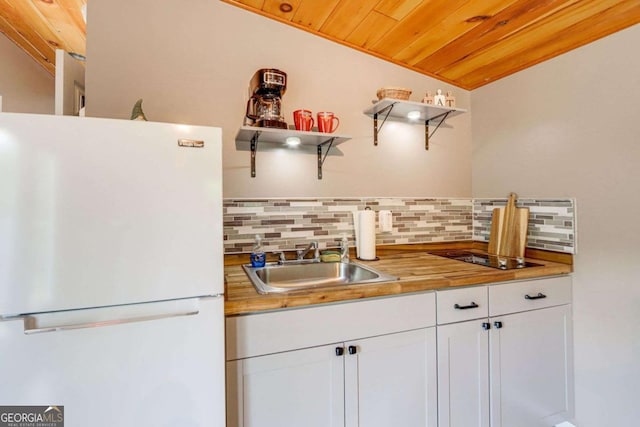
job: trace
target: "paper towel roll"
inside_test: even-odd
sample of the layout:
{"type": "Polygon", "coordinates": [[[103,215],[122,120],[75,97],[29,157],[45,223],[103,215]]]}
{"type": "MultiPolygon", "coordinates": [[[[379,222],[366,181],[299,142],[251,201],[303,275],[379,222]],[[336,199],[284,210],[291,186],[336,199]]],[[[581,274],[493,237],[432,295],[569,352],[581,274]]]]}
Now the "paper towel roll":
{"type": "Polygon", "coordinates": [[[376,257],[376,216],[373,210],[368,209],[363,211],[358,212],[358,222],[356,231],[357,239],[357,248],[358,258],[365,260],[374,260],[376,257]]]}

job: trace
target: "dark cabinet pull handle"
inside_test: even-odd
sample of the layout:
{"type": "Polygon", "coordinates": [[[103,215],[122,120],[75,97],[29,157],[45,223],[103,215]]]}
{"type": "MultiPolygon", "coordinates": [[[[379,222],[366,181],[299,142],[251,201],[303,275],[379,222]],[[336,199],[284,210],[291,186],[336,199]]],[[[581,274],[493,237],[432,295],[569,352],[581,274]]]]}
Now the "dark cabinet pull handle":
{"type": "Polygon", "coordinates": [[[485,330],[489,330],[491,327],[490,323],[486,322],[483,322],[482,324],[482,328],[485,330]]]}
{"type": "Polygon", "coordinates": [[[336,346],[335,351],[336,356],[342,356],[344,353],[344,348],[342,347],[337,347],[336,346]]]}
{"type": "Polygon", "coordinates": [[[463,310],[477,308],[480,306],[474,302],[472,302],[468,305],[464,306],[462,306],[456,303],[454,306],[455,309],[463,310]]]}
{"type": "Polygon", "coordinates": [[[547,297],[546,295],[542,293],[539,293],[535,296],[531,296],[527,294],[526,294],[524,298],[528,300],[533,300],[546,298],[547,297]]]}
{"type": "Polygon", "coordinates": [[[502,328],[502,326],[503,326],[501,321],[495,321],[494,324],[495,328],[498,329],[502,328]]]}
{"type": "Polygon", "coordinates": [[[352,355],[357,353],[357,347],[353,345],[349,345],[351,346],[348,346],[348,352],[351,356],[352,355]]]}

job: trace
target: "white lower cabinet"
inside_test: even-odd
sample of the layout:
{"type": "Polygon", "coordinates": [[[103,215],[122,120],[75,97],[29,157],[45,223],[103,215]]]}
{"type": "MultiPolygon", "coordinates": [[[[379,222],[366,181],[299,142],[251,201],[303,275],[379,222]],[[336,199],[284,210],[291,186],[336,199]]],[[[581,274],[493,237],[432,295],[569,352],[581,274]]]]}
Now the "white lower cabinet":
{"type": "Polygon", "coordinates": [[[541,427],[552,426],[571,419],[572,413],[573,385],[572,362],[571,305],[559,306],[492,318],[492,328],[490,333],[491,375],[491,427],[541,427]]]}
{"type": "Polygon", "coordinates": [[[308,426],[387,427],[397,425],[405,427],[435,427],[437,423],[437,393],[435,315],[435,295],[429,293],[302,309],[227,318],[227,427],[291,427],[308,426]],[[280,333],[277,340],[269,340],[264,332],[273,328],[280,333]],[[306,346],[312,342],[329,341],[326,345],[306,346]]]}
{"type": "Polygon", "coordinates": [[[347,343],[345,361],[345,426],[373,427],[406,426],[411,427],[436,426],[437,418],[436,394],[437,392],[435,327],[365,339],[347,343]]]}
{"type": "Polygon", "coordinates": [[[439,427],[489,427],[489,345],[488,332],[482,327],[489,322],[485,319],[451,324],[437,327],[438,353],[438,389],[439,427]]]}
{"type": "Polygon", "coordinates": [[[330,345],[261,356],[227,362],[227,376],[228,426],[283,426],[335,427],[344,425],[344,364],[343,357],[336,357],[335,346],[330,345]]]}
{"type": "Polygon", "coordinates": [[[572,418],[573,406],[573,384],[571,318],[571,277],[551,278],[438,292],[438,319],[466,321],[437,325],[438,355],[438,389],[439,427],[549,427],[572,418]],[[482,293],[488,291],[488,299],[482,299],[482,293]]]}

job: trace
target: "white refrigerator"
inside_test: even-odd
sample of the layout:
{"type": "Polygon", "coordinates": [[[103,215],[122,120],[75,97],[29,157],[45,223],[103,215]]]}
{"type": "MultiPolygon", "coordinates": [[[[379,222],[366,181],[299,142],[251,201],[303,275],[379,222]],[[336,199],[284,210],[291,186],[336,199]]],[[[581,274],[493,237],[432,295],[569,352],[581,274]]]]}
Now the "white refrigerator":
{"type": "Polygon", "coordinates": [[[221,129],[215,128],[135,121],[40,115],[0,113],[0,406],[49,405],[64,408],[64,427],[171,426],[223,426],[225,422],[224,403],[224,347],[221,129]]]}

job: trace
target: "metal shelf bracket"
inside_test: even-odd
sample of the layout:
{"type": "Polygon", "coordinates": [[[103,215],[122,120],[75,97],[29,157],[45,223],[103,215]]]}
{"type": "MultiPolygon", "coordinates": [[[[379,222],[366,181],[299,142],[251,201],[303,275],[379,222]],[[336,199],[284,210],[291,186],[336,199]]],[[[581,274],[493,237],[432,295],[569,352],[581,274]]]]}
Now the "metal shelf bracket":
{"type": "Polygon", "coordinates": [[[426,120],[425,123],[425,150],[429,151],[429,126],[430,120],[426,120]]]}
{"type": "Polygon", "coordinates": [[[393,108],[396,103],[392,103],[378,112],[379,113],[374,113],[373,117],[374,135],[374,146],[378,146],[378,133],[382,128],[393,108]],[[382,120],[382,123],[378,127],[378,114],[386,112],[386,114],[382,120]]]}
{"type": "Polygon", "coordinates": [[[322,168],[328,154],[334,142],[335,138],[330,138],[330,139],[318,145],[317,146],[317,171],[318,179],[322,181],[322,168]],[[326,145],[327,149],[323,156],[322,147],[326,145]]]}
{"type": "Polygon", "coordinates": [[[256,156],[258,139],[260,135],[260,131],[256,131],[253,135],[251,139],[250,152],[251,150],[251,177],[254,178],[256,177],[256,156]]]}
{"type": "Polygon", "coordinates": [[[425,150],[429,150],[429,141],[432,136],[433,136],[440,126],[446,119],[450,112],[446,112],[441,115],[437,116],[425,121],[425,150]],[[430,122],[439,118],[441,118],[437,123],[435,128],[430,134],[429,129],[430,122]]]}

